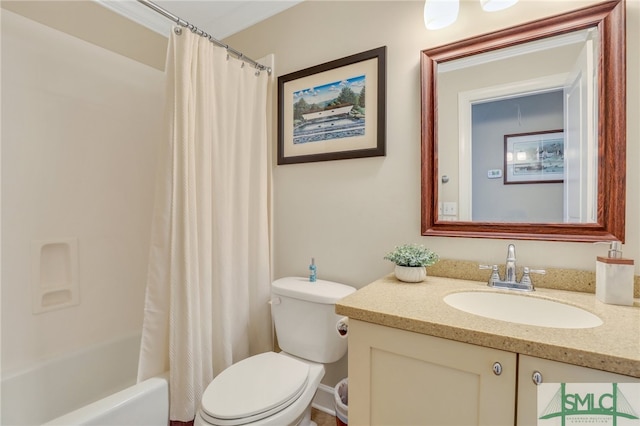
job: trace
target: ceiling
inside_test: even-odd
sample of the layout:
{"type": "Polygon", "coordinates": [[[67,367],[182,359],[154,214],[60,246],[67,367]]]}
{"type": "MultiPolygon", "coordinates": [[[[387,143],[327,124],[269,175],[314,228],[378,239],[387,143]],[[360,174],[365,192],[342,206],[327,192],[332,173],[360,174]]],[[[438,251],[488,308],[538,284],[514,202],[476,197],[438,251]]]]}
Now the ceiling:
{"type": "MultiPolygon", "coordinates": [[[[154,0],[153,2],[170,13],[210,34],[216,39],[221,40],[227,37],[300,3],[304,0],[257,0],[250,1],[240,0],[154,0]]],[[[121,1],[107,0],[95,0],[102,5],[123,15],[161,34],[168,35],[173,22],[139,2],[132,0],[121,1]]]]}

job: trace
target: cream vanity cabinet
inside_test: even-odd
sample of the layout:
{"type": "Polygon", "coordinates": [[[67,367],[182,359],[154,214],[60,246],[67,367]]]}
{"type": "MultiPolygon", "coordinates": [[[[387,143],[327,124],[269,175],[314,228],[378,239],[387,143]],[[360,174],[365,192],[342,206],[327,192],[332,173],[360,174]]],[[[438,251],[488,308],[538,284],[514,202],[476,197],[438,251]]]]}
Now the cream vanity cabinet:
{"type": "Polygon", "coordinates": [[[537,424],[537,387],[532,378],[535,372],[545,383],[640,382],[640,379],[480,346],[450,340],[350,319],[349,334],[349,424],[354,426],[367,425],[512,425],[525,426],[537,424]]]}
{"type": "Polygon", "coordinates": [[[479,424],[497,426],[514,424],[516,402],[515,397],[517,355],[512,353],[401,330],[350,319],[349,332],[349,425],[470,425],[479,424]]]}
{"type": "Polygon", "coordinates": [[[519,354],[518,365],[518,376],[517,425],[522,426],[537,425],[537,387],[536,382],[549,383],[640,383],[640,379],[579,366],[519,354]]]}

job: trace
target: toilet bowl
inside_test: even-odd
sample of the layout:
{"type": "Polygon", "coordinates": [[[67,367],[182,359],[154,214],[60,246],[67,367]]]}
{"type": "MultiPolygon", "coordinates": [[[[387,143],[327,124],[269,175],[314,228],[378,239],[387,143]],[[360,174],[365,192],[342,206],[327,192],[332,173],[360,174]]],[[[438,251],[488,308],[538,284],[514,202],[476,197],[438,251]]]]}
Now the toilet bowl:
{"type": "Polygon", "coordinates": [[[342,318],[335,314],[335,302],[354,292],[355,288],[341,284],[322,280],[311,282],[306,278],[288,277],[274,281],[272,285],[271,310],[279,345],[284,352],[268,352],[252,356],[230,366],[216,377],[209,385],[203,395],[200,408],[194,422],[194,426],[208,426],[271,425],[276,426],[313,425],[310,419],[311,405],[319,384],[325,373],[324,364],[336,362],[345,355],[347,348],[345,336],[338,332],[337,327],[342,318]]]}
{"type": "Polygon", "coordinates": [[[229,367],[218,376],[205,391],[200,409],[194,425],[199,426],[215,425],[220,426],[255,425],[271,425],[275,426],[294,425],[309,424],[311,403],[325,371],[324,365],[300,359],[285,353],[266,352],[246,359],[229,367]]]}

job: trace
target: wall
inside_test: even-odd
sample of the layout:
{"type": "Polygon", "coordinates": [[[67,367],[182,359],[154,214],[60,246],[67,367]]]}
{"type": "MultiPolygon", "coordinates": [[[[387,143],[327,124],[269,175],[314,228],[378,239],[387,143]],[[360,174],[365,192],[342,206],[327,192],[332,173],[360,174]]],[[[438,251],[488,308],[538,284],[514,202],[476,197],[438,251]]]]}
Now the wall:
{"type": "MultiPolygon", "coordinates": [[[[440,31],[426,31],[422,19],[423,1],[307,1],[229,38],[224,40],[253,58],[276,53],[276,75],[282,75],[355,53],[384,45],[388,46],[387,69],[387,157],[274,166],[274,276],[306,275],[310,256],[315,256],[320,278],[336,280],[360,287],[391,271],[393,266],[381,259],[394,245],[412,241],[422,242],[437,251],[442,257],[496,263],[504,262],[507,240],[420,237],[420,85],[419,60],[420,50],[592,4],[598,1],[568,1],[546,2],[543,9],[534,1],[525,0],[502,12],[484,13],[476,1],[463,1],[458,22],[440,31]]],[[[640,97],[638,54],[640,47],[640,1],[630,0],[627,4],[627,83],[628,139],[627,216],[625,255],[640,260],[638,169],[640,124],[632,118],[637,116],[640,97]]],[[[605,253],[605,247],[579,243],[521,241],[516,244],[520,262],[535,267],[560,267],[593,270],[595,256],[605,253]]]]}
{"type": "MultiPolygon", "coordinates": [[[[319,278],[338,281],[360,287],[392,271],[392,265],[382,258],[395,245],[413,241],[424,243],[445,258],[470,260],[488,264],[505,262],[507,240],[420,237],[420,87],[419,60],[420,50],[577,8],[594,2],[568,1],[545,2],[543,9],[537,1],[524,0],[507,10],[490,14],[482,12],[478,1],[463,1],[458,21],[450,27],[437,31],[427,31],[423,24],[423,1],[307,1],[227,39],[228,43],[252,57],[261,57],[269,53],[275,53],[277,75],[282,75],[383,45],[387,45],[387,157],[279,166],[274,166],[274,276],[306,275],[310,258],[315,256],[319,278]]],[[[625,255],[636,259],[636,275],[640,270],[640,171],[637,166],[640,160],[640,123],[637,119],[640,102],[640,1],[628,0],[627,5],[627,141],[627,191],[625,255]]],[[[516,245],[519,264],[534,267],[561,267],[595,271],[595,257],[606,253],[606,247],[583,243],[517,241],[516,245]]]]}
{"type": "Polygon", "coordinates": [[[142,27],[133,21],[107,10],[99,2],[80,0],[73,1],[65,0],[61,1],[49,0],[2,0],[2,8],[27,17],[32,20],[118,54],[160,70],[164,69],[167,44],[167,37],[142,27]]]}
{"type": "MultiPolygon", "coordinates": [[[[161,71],[2,9],[2,371],[3,375],[29,367],[49,357],[71,352],[85,346],[137,332],[141,330],[154,186],[156,149],[160,140],[164,81],[161,71]],[[69,237],[78,238],[78,278],[80,299],[79,305],[37,314],[32,313],[31,296],[32,270],[31,243],[36,240],[56,240],[69,237]]],[[[109,20],[104,22],[94,16],[90,22],[96,32],[115,31],[109,20]]],[[[137,43],[136,35],[119,26],[119,36],[128,43],[137,43]]],[[[71,14],[79,23],[84,16],[71,14]]]]}

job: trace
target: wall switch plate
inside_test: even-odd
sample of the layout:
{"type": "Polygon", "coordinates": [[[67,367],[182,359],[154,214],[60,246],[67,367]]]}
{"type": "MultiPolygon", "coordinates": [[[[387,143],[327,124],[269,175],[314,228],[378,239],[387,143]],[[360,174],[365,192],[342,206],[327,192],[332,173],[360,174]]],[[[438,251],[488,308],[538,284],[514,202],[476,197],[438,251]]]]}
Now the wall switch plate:
{"type": "Polygon", "coordinates": [[[443,214],[448,216],[452,216],[457,215],[457,203],[455,202],[444,202],[443,205],[443,214]]]}
{"type": "Polygon", "coordinates": [[[490,171],[489,169],[487,174],[489,179],[494,179],[503,177],[502,176],[502,170],[500,169],[491,169],[490,171]]]}

